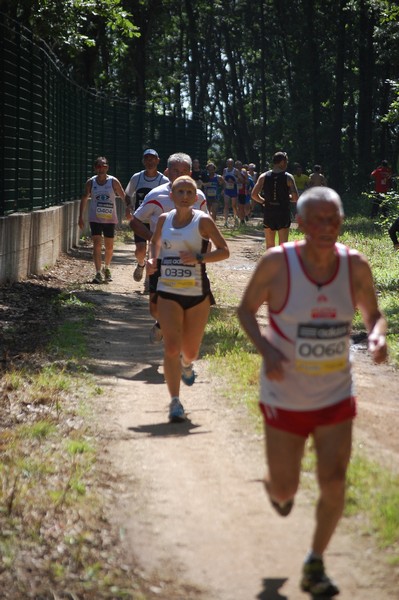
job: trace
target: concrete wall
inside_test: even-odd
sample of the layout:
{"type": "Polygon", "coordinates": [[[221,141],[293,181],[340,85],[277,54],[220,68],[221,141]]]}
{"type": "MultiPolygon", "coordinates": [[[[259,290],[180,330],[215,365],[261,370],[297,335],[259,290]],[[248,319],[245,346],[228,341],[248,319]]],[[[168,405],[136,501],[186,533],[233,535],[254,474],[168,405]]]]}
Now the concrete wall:
{"type": "Polygon", "coordinates": [[[0,284],[10,282],[23,280],[33,274],[39,274],[55,263],[61,252],[67,252],[71,247],[77,247],[81,233],[78,224],[80,199],[62,205],[30,213],[16,213],[6,217],[0,217],[0,284]]]}

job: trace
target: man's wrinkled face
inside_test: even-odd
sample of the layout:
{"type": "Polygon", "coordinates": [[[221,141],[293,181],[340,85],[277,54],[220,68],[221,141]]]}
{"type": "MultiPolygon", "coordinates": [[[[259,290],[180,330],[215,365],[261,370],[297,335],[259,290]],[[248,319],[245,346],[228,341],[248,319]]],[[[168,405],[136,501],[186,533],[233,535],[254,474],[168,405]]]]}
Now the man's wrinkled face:
{"type": "Polygon", "coordinates": [[[338,205],[334,201],[324,200],[316,200],[309,203],[303,216],[298,215],[298,222],[307,240],[320,248],[334,246],[337,240],[342,222],[342,215],[340,214],[338,205]]]}
{"type": "Polygon", "coordinates": [[[173,162],[168,165],[168,177],[172,183],[176,178],[185,175],[191,176],[191,172],[190,165],[184,162],[173,162]]]}

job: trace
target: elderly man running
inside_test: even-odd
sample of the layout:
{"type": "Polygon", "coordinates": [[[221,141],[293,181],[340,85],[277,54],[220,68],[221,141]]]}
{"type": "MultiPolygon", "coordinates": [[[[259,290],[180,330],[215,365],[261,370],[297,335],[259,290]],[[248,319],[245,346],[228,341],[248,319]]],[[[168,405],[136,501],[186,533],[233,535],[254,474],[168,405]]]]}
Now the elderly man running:
{"type": "Polygon", "coordinates": [[[260,405],[264,416],[268,470],[264,483],[272,505],[281,516],[290,514],[299,483],[301,464],[307,437],[312,435],[316,454],[319,497],[316,512],[316,524],[310,549],[304,564],[301,588],[315,597],[331,597],[339,593],[338,586],[325,574],[323,556],[342,514],[344,506],[346,473],[351,454],[352,424],[356,409],[349,354],[350,329],[355,309],[359,308],[368,332],[368,348],[375,362],[380,363],[387,358],[386,321],[378,306],[370,267],[365,257],[337,242],[343,215],[342,203],[337,193],[328,187],[315,187],[304,192],[298,200],[298,223],[305,235],[303,241],[287,243],[269,250],[259,262],[244,294],[238,312],[242,326],[263,358],[261,377],[260,405]],[[261,331],[256,315],[263,302],[268,305],[269,325],[265,332],[261,331]]]}

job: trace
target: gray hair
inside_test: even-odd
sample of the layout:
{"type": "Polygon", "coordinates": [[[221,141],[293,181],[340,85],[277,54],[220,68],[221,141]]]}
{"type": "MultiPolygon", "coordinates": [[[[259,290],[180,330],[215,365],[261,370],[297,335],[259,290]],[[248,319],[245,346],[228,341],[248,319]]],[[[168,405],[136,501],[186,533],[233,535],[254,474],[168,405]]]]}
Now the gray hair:
{"type": "Polygon", "coordinates": [[[344,213],[343,205],[340,197],[336,191],[331,188],[324,186],[316,186],[308,189],[300,196],[297,202],[297,214],[305,220],[307,208],[312,202],[323,201],[335,203],[339,211],[340,216],[343,217],[344,213]]]}
{"type": "Polygon", "coordinates": [[[167,161],[168,168],[171,164],[176,163],[185,163],[189,166],[190,172],[192,169],[192,161],[191,157],[187,154],[185,153],[180,152],[170,155],[167,161]]]}

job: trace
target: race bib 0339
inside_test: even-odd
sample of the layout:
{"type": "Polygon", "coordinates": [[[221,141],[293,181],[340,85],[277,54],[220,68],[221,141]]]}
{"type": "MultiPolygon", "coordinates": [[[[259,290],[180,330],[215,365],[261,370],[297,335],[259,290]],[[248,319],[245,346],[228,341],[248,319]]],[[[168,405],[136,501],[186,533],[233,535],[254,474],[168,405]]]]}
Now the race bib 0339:
{"type": "Polygon", "coordinates": [[[196,280],[196,265],[186,265],[182,264],[179,257],[166,257],[162,259],[161,267],[160,280],[163,285],[176,289],[189,288],[195,286],[196,280]]]}

